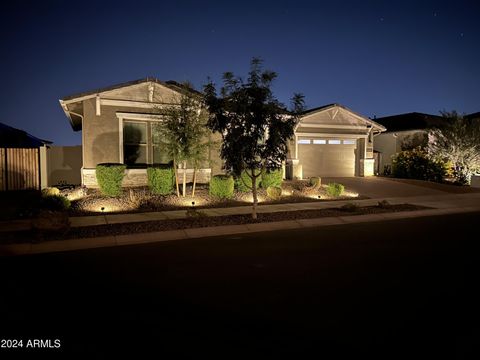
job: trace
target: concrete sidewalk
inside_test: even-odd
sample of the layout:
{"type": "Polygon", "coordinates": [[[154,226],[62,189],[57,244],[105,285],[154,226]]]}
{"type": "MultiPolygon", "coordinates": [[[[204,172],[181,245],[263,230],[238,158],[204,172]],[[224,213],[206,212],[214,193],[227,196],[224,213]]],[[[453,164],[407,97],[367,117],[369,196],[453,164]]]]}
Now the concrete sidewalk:
{"type": "MultiPolygon", "coordinates": [[[[433,209],[380,214],[342,216],[313,219],[305,219],[236,225],[210,227],[121,235],[47,242],[32,244],[13,244],[0,246],[0,255],[14,255],[76,250],[83,249],[158,242],[212,236],[224,236],[247,233],[266,231],[347,224],[363,222],[371,222],[395,219],[480,211],[480,193],[474,194],[455,194],[422,196],[414,198],[391,198],[386,200],[393,204],[407,203],[417,205],[430,207],[433,209]]],[[[165,212],[92,216],[71,218],[73,227],[157,220],[188,217],[185,210],[165,212]]],[[[361,206],[376,205],[380,199],[368,199],[366,200],[357,200],[326,202],[316,202],[259,206],[259,212],[297,211],[338,207],[348,203],[355,203],[361,206]]],[[[247,214],[251,212],[251,207],[247,206],[240,207],[200,210],[209,216],[217,216],[237,214],[247,214]]]]}
{"type": "MultiPolygon", "coordinates": [[[[356,200],[328,201],[266,205],[259,205],[258,209],[258,213],[265,213],[319,209],[333,208],[340,207],[349,203],[353,203],[359,206],[368,206],[375,205],[382,200],[386,200],[392,204],[401,204],[405,203],[436,208],[445,208],[454,207],[454,208],[475,206],[480,204],[480,193],[469,193],[467,194],[453,194],[431,195],[412,197],[398,197],[375,199],[356,200]]],[[[71,227],[81,227],[112,224],[142,222],[172,219],[182,219],[188,217],[186,209],[170,211],[148,212],[128,214],[104,214],[89,216],[69,217],[71,227]]],[[[234,215],[250,214],[252,210],[250,205],[235,207],[203,209],[196,210],[210,217],[234,215]]],[[[24,220],[16,220],[5,222],[0,222],[0,232],[5,231],[18,231],[31,229],[31,220],[26,219],[24,220]]]]}

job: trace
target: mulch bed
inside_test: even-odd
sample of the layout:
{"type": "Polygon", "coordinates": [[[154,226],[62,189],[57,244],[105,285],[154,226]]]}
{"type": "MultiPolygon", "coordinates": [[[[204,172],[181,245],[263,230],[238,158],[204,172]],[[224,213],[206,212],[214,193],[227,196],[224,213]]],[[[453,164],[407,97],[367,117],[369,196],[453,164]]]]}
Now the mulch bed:
{"type": "Polygon", "coordinates": [[[334,208],[326,209],[263,213],[258,213],[258,219],[253,220],[251,214],[210,217],[203,215],[201,211],[192,212],[188,218],[144,222],[103,225],[75,228],[71,228],[67,231],[62,233],[41,231],[26,231],[6,233],[2,233],[2,243],[14,243],[37,242],[52,240],[66,240],[71,239],[115,235],[120,235],[149,232],[218,226],[225,225],[233,225],[270,222],[291,220],[354,215],[376,214],[427,209],[426,207],[419,206],[408,204],[400,204],[398,205],[376,206],[345,208],[334,208]]]}

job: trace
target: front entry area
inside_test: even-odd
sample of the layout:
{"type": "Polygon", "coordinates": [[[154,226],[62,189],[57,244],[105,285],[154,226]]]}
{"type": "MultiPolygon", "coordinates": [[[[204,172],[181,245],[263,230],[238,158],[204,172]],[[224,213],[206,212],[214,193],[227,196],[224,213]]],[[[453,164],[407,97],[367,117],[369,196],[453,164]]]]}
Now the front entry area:
{"type": "Polygon", "coordinates": [[[303,177],[308,178],[313,176],[328,177],[351,177],[355,176],[356,162],[356,155],[357,141],[354,139],[336,139],[306,138],[307,137],[298,139],[298,156],[299,162],[302,166],[303,170],[303,177]]]}

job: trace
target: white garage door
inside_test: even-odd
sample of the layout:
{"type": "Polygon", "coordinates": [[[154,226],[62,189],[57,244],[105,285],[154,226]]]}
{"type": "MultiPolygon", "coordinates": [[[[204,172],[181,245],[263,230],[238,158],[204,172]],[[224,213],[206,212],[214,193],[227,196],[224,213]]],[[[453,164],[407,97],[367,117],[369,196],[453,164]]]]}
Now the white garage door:
{"type": "Polygon", "coordinates": [[[356,140],[324,139],[304,139],[298,140],[298,157],[303,169],[303,177],[306,178],[314,176],[329,177],[346,177],[355,176],[355,158],[356,140]]]}

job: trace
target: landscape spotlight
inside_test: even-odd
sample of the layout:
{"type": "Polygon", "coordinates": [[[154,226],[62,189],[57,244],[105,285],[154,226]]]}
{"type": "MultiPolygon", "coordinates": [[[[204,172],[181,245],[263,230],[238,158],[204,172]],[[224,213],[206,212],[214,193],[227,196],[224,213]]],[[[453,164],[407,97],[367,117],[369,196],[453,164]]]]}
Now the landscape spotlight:
{"type": "Polygon", "coordinates": [[[105,208],[106,207],[101,207],[101,211],[104,212],[105,208]]]}

